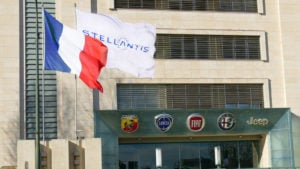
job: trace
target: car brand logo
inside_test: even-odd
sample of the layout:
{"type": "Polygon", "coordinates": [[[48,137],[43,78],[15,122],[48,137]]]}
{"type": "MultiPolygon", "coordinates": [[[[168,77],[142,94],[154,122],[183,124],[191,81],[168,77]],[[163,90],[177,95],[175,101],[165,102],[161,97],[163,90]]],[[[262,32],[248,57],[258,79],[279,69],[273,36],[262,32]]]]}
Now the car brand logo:
{"type": "Polygon", "coordinates": [[[165,132],[167,131],[172,127],[173,123],[173,117],[171,115],[167,114],[160,114],[154,117],[155,126],[161,131],[165,132]]]}
{"type": "Polygon", "coordinates": [[[218,126],[221,130],[225,130],[227,131],[233,129],[236,123],[236,121],[233,115],[234,114],[228,113],[225,113],[221,114],[218,118],[217,123],[218,121],[218,126]]]}
{"type": "Polygon", "coordinates": [[[186,124],[189,130],[195,132],[201,131],[204,128],[205,124],[205,120],[200,114],[196,113],[189,115],[186,121],[186,124]]]}
{"type": "Polygon", "coordinates": [[[121,118],[121,127],[124,132],[130,133],[135,132],[138,128],[138,117],[135,115],[123,115],[121,118]]]}

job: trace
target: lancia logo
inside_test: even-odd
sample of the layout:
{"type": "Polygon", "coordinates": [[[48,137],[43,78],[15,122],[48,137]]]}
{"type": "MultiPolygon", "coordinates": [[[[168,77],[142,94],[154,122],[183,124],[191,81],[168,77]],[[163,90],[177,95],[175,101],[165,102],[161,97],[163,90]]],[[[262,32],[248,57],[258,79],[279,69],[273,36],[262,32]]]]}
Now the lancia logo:
{"type": "Polygon", "coordinates": [[[123,115],[121,118],[121,127],[124,132],[130,133],[135,132],[138,128],[138,117],[135,115],[123,115]]]}
{"type": "Polygon", "coordinates": [[[205,120],[200,114],[196,113],[189,115],[187,119],[186,124],[189,130],[195,132],[201,131],[204,128],[205,124],[205,120]]]}
{"type": "Polygon", "coordinates": [[[227,131],[233,129],[236,123],[236,121],[233,115],[234,114],[228,113],[224,113],[219,116],[217,122],[218,120],[218,126],[221,130],[225,130],[227,131]]]}
{"type": "Polygon", "coordinates": [[[172,126],[173,122],[173,117],[171,115],[167,114],[160,114],[154,117],[154,119],[155,125],[160,131],[165,132],[169,130],[172,126]]]}

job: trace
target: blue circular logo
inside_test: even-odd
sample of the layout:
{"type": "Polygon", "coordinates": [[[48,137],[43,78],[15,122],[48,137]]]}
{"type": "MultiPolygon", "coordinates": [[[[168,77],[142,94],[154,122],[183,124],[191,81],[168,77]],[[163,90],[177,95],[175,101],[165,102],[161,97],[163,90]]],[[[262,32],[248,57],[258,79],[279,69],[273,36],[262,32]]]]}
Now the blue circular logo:
{"type": "Polygon", "coordinates": [[[171,115],[167,114],[160,114],[156,116],[155,116],[154,120],[155,124],[156,127],[161,131],[165,132],[169,130],[172,126],[173,122],[173,117],[171,115]]]}

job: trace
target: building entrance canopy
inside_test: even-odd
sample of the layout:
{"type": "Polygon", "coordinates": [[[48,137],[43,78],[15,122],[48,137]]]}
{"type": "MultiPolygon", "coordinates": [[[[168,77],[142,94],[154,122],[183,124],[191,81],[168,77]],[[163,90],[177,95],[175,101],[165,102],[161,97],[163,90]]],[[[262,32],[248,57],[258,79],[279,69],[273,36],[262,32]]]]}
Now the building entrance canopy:
{"type": "Polygon", "coordinates": [[[98,131],[99,120],[101,119],[111,131],[119,137],[140,137],[149,136],[153,137],[168,136],[196,135],[198,136],[205,135],[244,134],[264,134],[270,131],[273,127],[289,109],[281,108],[279,109],[216,109],[200,110],[202,109],[194,110],[141,110],[119,111],[97,111],[95,114],[96,136],[98,131]]]}
{"type": "Polygon", "coordinates": [[[95,123],[95,137],[102,137],[103,149],[102,154],[105,162],[103,165],[104,168],[118,168],[119,148],[120,144],[129,144],[152,143],[158,144],[175,142],[179,143],[196,142],[225,141],[260,140],[270,138],[270,159],[272,167],[293,167],[294,163],[292,139],[291,134],[291,116],[290,109],[286,108],[276,108],[274,109],[197,109],[181,110],[182,109],[171,110],[115,110],[95,111],[94,117],[95,123]]]}

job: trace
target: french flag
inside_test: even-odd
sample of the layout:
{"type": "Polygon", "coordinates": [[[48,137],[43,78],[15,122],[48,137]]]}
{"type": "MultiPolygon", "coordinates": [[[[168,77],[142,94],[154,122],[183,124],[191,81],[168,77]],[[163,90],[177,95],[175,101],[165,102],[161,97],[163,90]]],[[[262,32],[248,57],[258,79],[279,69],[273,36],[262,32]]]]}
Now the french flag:
{"type": "Polygon", "coordinates": [[[97,89],[102,92],[104,91],[101,85],[97,80],[101,70],[107,63],[107,47],[103,43],[98,40],[79,32],[64,25],[57,20],[44,9],[44,18],[45,40],[45,47],[44,70],[53,70],[57,71],[66,72],[78,75],[79,77],[88,87],[97,89]]]}

